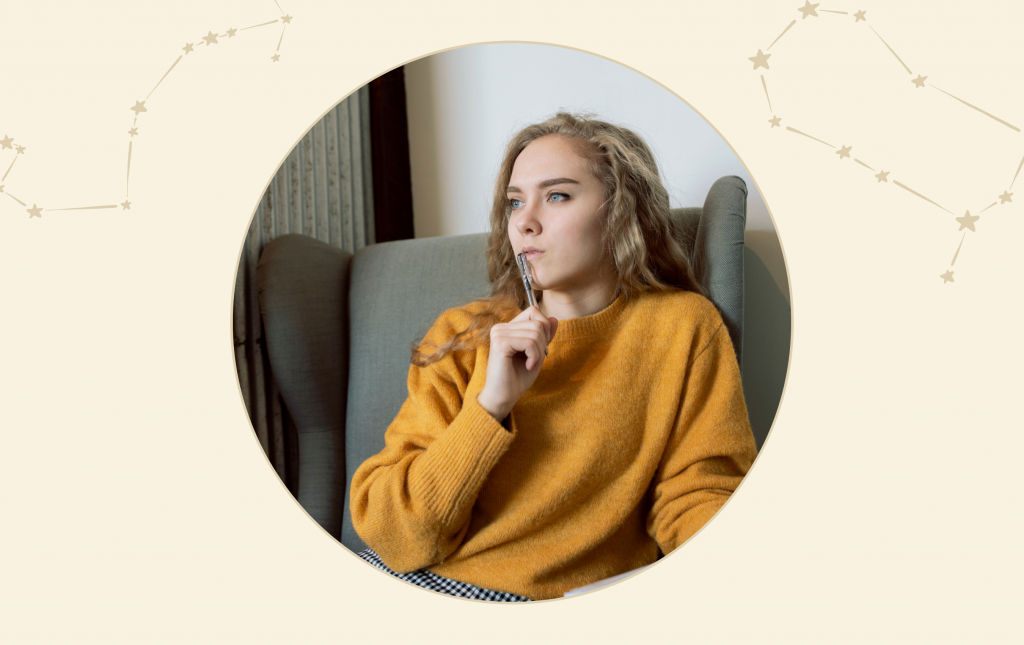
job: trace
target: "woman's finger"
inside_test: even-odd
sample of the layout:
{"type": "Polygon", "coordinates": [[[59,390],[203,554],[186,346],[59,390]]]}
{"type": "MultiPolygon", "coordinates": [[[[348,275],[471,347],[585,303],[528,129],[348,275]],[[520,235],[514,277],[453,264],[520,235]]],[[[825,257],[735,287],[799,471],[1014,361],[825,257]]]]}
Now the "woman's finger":
{"type": "Polygon", "coordinates": [[[494,355],[500,354],[512,359],[518,353],[526,353],[526,368],[533,372],[540,364],[540,358],[546,350],[547,342],[543,331],[536,329],[506,329],[493,333],[491,350],[494,355]]]}
{"type": "Polygon", "coordinates": [[[492,345],[504,338],[525,338],[538,340],[543,348],[547,349],[548,337],[546,332],[543,327],[536,323],[535,324],[527,325],[520,327],[508,327],[498,330],[492,330],[491,341],[492,345]]]}
{"type": "Polygon", "coordinates": [[[544,327],[546,337],[549,342],[553,339],[557,328],[557,319],[553,317],[547,317],[535,306],[530,306],[521,312],[507,324],[517,323],[532,320],[538,321],[544,327]]]}
{"type": "Polygon", "coordinates": [[[496,354],[502,354],[510,358],[521,352],[525,352],[528,358],[535,358],[544,353],[546,342],[541,332],[527,330],[513,331],[498,336],[492,340],[492,351],[496,354]]]}
{"type": "Polygon", "coordinates": [[[530,306],[520,312],[511,322],[518,322],[528,320],[535,320],[547,325],[548,321],[547,317],[541,312],[537,306],[530,306]]]}
{"type": "Polygon", "coordinates": [[[523,310],[513,318],[511,322],[516,322],[538,317],[543,318],[543,315],[536,306],[530,306],[523,310]]]}
{"type": "Polygon", "coordinates": [[[548,338],[545,329],[537,322],[532,324],[520,324],[520,326],[505,326],[499,329],[492,329],[491,342],[499,341],[503,338],[526,338],[541,341],[543,346],[546,347],[548,338]]]}
{"type": "Polygon", "coordinates": [[[499,329],[532,330],[544,335],[548,339],[551,323],[546,319],[542,320],[528,320],[503,324],[499,329]]]}

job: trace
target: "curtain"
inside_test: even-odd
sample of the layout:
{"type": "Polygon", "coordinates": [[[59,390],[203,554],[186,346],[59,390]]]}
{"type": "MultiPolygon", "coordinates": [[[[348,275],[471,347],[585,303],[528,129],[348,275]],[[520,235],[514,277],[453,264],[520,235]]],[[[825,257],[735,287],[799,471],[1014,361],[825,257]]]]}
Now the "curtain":
{"type": "Polygon", "coordinates": [[[277,236],[295,232],[308,235],[353,253],[375,241],[370,123],[370,95],[368,86],[364,86],[336,106],[305,134],[278,170],[256,209],[242,251],[235,283],[233,328],[237,372],[243,398],[256,435],[270,462],[293,495],[297,489],[297,436],[272,377],[265,343],[256,288],[256,267],[262,247],[277,236]]]}

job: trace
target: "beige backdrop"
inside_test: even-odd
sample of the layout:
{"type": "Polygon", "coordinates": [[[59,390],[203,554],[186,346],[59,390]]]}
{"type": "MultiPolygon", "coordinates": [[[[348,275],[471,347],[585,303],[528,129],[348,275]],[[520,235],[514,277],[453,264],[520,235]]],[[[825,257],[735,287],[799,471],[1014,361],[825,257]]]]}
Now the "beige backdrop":
{"type": "Polygon", "coordinates": [[[1019,634],[1021,521],[1020,316],[1019,258],[1024,178],[1013,178],[1024,153],[1020,31],[1024,10],[1019,2],[817,4],[816,16],[803,17],[797,0],[718,2],[549,2],[376,2],[178,0],[174,2],[7,3],[2,14],[0,138],[0,186],[0,305],[3,425],[0,639],[6,642],[445,642],[466,636],[492,642],[1004,642],[1019,634]],[[418,590],[373,571],[318,528],[295,503],[268,464],[247,420],[234,369],[231,329],[233,279],[249,218],[274,171],[302,133],[347,93],[394,66],[449,47],[492,41],[530,41],[575,47],[628,65],[670,88],[712,123],[750,170],[773,216],[790,272],[794,338],[788,382],[775,426],[749,477],[718,517],[682,548],[644,574],[601,592],[569,600],[507,606],[455,600],[418,590]],[[766,71],[749,60],[760,50],[771,54],[766,71]],[[957,228],[968,210],[975,230],[957,228]]]}

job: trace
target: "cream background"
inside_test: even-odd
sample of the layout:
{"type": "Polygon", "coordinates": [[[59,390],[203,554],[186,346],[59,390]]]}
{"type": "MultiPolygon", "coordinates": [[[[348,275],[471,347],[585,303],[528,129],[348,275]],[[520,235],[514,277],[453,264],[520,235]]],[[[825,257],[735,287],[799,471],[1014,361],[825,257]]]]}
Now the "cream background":
{"type": "MultiPolygon", "coordinates": [[[[956,283],[940,281],[960,240],[953,218],[829,149],[765,123],[768,116],[758,74],[746,58],[767,47],[794,17],[799,21],[773,48],[767,75],[775,112],[782,122],[839,145],[960,214],[977,213],[1007,188],[1024,150],[1024,138],[933,89],[917,89],[865,24],[820,9],[860,11],[917,75],[1022,128],[1021,90],[1016,81],[1023,7],[1004,1],[970,9],[920,2],[819,6],[819,18],[800,19],[796,2],[519,2],[485,8],[474,2],[349,4],[279,0],[294,18],[271,64],[280,24],[249,31],[187,56],[151,97],[134,142],[130,210],[44,212],[41,220],[0,194],[1,379],[5,465],[0,469],[3,559],[0,560],[0,641],[29,642],[448,642],[455,633],[497,642],[1007,642],[1020,635],[1020,241],[1024,178],[1015,201],[982,213],[954,266],[956,283]],[[774,219],[790,272],[794,335],[789,381],[773,431],[756,464],[729,505],[689,543],[651,570],[609,589],[571,600],[503,607],[436,596],[379,575],[331,539],[304,514],[269,467],[245,417],[231,354],[231,295],[240,246],[257,199],[295,141],[343,95],[397,64],[446,48],[502,40],[546,42],[592,51],[643,72],[678,93],[717,128],[753,176],[774,219]],[[392,29],[367,26],[391,16],[392,29]]],[[[259,24],[280,16],[273,2],[56,2],[4,6],[0,132],[27,146],[4,190],[47,209],[123,202],[127,131],[135,101],[143,99],[185,45],[210,31],[259,24]]]]}

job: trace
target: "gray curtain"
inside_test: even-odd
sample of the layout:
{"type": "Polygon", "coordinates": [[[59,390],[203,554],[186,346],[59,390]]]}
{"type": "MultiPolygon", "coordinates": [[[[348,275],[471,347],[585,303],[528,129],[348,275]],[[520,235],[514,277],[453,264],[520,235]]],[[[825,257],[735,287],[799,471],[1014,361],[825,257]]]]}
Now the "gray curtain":
{"type": "Polygon", "coordinates": [[[237,273],[234,298],[234,339],[236,364],[242,395],[255,432],[272,465],[294,495],[296,489],[296,440],[294,430],[271,374],[264,338],[256,287],[256,267],[262,247],[275,237],[289,233],[301,233],[354,253],[374,241],[368,87],[364,86],[325,115],[298,143],[278,170],[258,205],[243,247],[237,273]]]}

